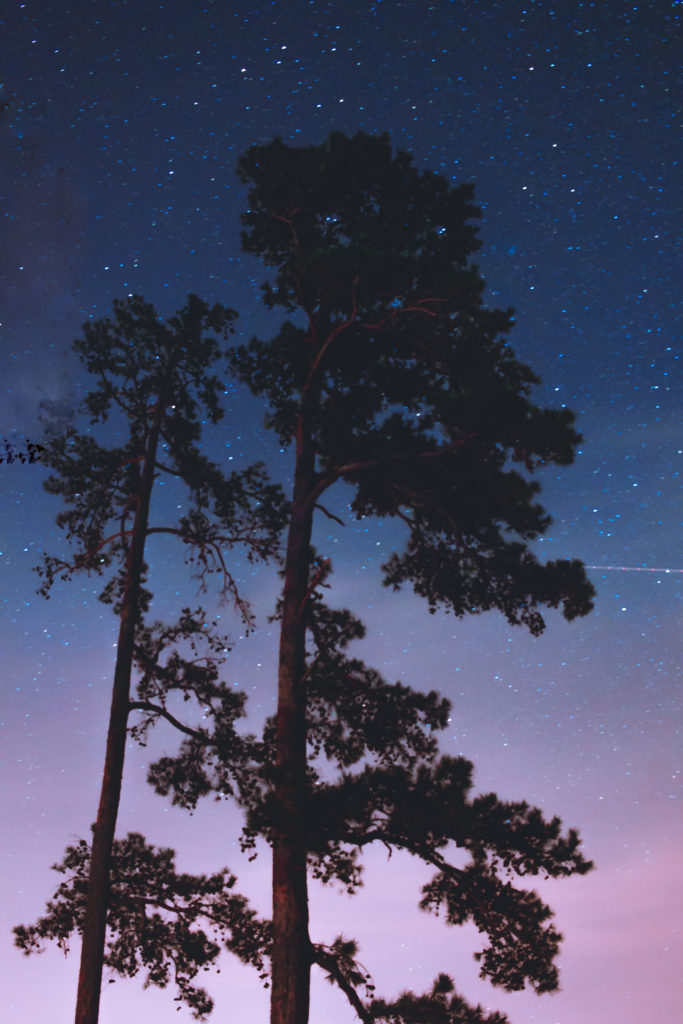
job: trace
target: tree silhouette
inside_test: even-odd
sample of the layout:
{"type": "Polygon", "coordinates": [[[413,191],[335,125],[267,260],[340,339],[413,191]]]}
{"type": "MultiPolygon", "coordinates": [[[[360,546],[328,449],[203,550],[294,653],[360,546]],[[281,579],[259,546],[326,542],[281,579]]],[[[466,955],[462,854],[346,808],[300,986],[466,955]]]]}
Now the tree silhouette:
{"type": "Polygon", "coordinates": [[[213,334],[226,335],[236,314],[218,305],[210,307],[191,294],[186,306],[164,324],[151,306],[136,296],[114,304],[114,318],[84,324],[84,337],[73,344],[84,365],[96,381],[86,400],[92,427],[113,416],[127,438],[122,447],[105,447],[89,432],[80,433],[74,428],[51,434],[41,460],[54,471],[44,484],[47,490],[62,497],[67,507],[56,518],[76,552],[70,561],[47,555],[38,571],[44,580],[40,591],[46,595],[56,579],[68,580],[78,571],[101,574],[112,567],[100,599],[113,605],[120,622],[101,794],[89,860],[87,898],[82,918],[83,936],[75,1024],[95,1024],[98,1017],[112,851],[120,795],[130,703],[130,685],[137,640],[152,595],[146,588],[145,544],[150,534],[169,534],[179,538],[203,585],[212,572],[220,576],[222,596],[233,600],[243,618],[249,620],[250,609],[240,596],[225,560],[225,551],[242,542],[251,557],[269,558],[276,555],[283,508],[278,490],[267,484],[262,465],[226,477],[199,452],[200,416],[215,424],[223,414],[218,400],[223,385],[210,370],[222,352],[213,334]],[[171,525],[149,525],[151,494],[160,472],[184,483],[188,491],[187,512],[171,525]]]}
{"type": "MultiPolygon", "coordinates": [[[[284,446],[293,446],[294,473],[281,610],[278,695],[270,828],[273,850],[273,927],[271,1024],[306,1024],[312,949],[308,934],[307,867],[317,810],[307,777],[307,695],[311,674],[305,653],[312,595],[319,577],[311,571],[310,545],[315,512],[341,517],[320,503],[341,480],[354,491],[350,506],[355,517],[397,518],[406,525],[407,542],[383,567],[383,581],[395,590],[408,582],[433,610],[442,605],[458,616],[495,609],[537,635],[545,626],[540,608],[561,606],[567,619],[589,612],[593,593],[580,562],[539,563],[529,547],[551,521],[536,499],[540,486],[530,477],[543,463],[571,464],[579,438],[570,411],[539,408],[530,395],[537,376],[515,357],[506,339],[512,313],[488,309],[483,302],[484,283],[471,258],[477,247],[472,186],[453,187],[440,175],[415,170],[407,153],[393,153],[387,137],[333,135],[322,145],[294,149],[279,140],[249,149],[239,160],[239,175],[249,189],[241,244],[274,271],[264,287],[265,304],[295,314],[271,341],[253,340],[233,353],[234,372],[267,404],[266,420],[284,446]]],[[[432,898],[457,902],[451,877],[446,874],[432,898]]],[[[419,782],[407,772],[400,785],[411,787],[419,782]]],[[[475,880],[468,876],[457,885],[474,890],[475,880]]]]}

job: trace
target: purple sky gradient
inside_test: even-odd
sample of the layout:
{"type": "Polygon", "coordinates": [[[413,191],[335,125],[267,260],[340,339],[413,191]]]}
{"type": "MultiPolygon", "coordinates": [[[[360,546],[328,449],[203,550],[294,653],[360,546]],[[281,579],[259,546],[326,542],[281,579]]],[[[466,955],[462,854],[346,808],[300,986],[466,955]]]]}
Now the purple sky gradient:
{"type": "MultiPolygon", "coordinates": [[[[353,649],[389,679],[443,692],[454,704],[442,748],[474,761],[476,790],[531,802],[579,829],[596,869],[590,876],[541,885],[564,933],[561,992],[553,997],[504,993],[477,979],[477,933],[451,928],[416,908],[428,872],[405,856],[368,851],[366,890],[355,899],[312,885],[312,938],[354,937],[382,995],[425,990],[440,971],[451,973],[464,996],[508,1013],[513,1024],[674,1024],[681,1002],[680,626],[680,433],[676,415],[677,296],[673,254],[681,229],[675,185],[674,4],[500,3],[294,3],[112,4],[97,2],[12,4],[2,24],[7,74],[0,92],[0,172],[5,188],[0,341],[4,374],[0,435],[18,447],[38,438],[37,405],[45,397],[70,409],[87,387],[69,347],[85,319],[108,314],[112,299],[137,291],[166,315],[181,305],[188,290],[239,309],[241,334],[271,336],[278,322],[258,306],[262,269],[239,255],[238,218],[245,199],[233,170],[238,153],[279,133],[287,143],[321,143],[332,130],[390,131],[395,146],[412,151],[417,165],[475,185],[483,212],[479,258],[492,304],[517,308],[512,346],[543,378],[538,400],[575,409],[585,439],[575,465],[542,476],[543,502],[555,518],[541,553],[586,560],[599,593],[595,613],[574,625],[550,614],[546,634],[535,640],[493,614],[460,621],[428,610],[408,592],[393,594],[379,586],[379,567],[400,537],[394,526],[322,520],[316,543],[334,562],[332,605],[349,607],[365,621],[369,635],[353,649]]],[[[77,578],[46,602],[34,593],[39,552],[62,550],[55,500],[43,492],[40,465],[0,464],[2,719],[0,1006],[11,1024],[68,1024],[73,1014],[77,952],[25,958],[11,946],[11,926],[36,920],[59,879],[49,868],[96,816],[117,622],[96,599],[97,581],[77,578]]],[[[191,817],[153,794],[144,781],[147,764],[175,740],[160,728],[148,749],[129,748],[118,833],[142,831],[152,843],[177,848],[179,868],[202,873],[229,865],[259,911],[270,913],[268,855],[249,865],[237,849],[238,817],[221,805],[205,804],[191,817]]],[[[273,711],[276,634],[266,621],[277,594],[273,574],[242,563],[234,567],[259,616],[256,636],[236,643],[224,676],[248,692],[251,726],[273,711]]],[[[258,404],[229,385],[224,424],[210,442],[212,455],[242,466],[259,457],[286,483],[291,459],[262,428],[258,404]]],[[[255,975],[227,956],[205,982],[216,1002],[213,1021],[266,1022],[268,1000],[255,975]]],[[[122,980],[104,986],[101,1024],[192,1019],[164,993],[122,980]]],[[[177,551],[157,537],[150,548],[151,584],[159,617],[199,601],[177,551]]],[[[355,1019],[344,998],[318,976],[314,977],[311,1024],[345,1024],[355,1019]]],[[[327,507],[344,518],[347,504],[341,488],[327,507]]],[[[224,611],[227,632],[239,634],[237,623],[224,611]]]]}

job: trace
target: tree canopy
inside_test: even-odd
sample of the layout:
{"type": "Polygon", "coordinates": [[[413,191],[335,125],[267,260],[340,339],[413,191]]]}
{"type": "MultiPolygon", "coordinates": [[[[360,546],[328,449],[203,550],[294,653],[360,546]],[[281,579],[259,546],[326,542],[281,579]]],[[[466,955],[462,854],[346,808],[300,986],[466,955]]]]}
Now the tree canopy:
{"type": "Polygon", "coordinates": [[[271,341],[254,340],[234,350],[232,365],[239,378],[267,404],[266,424],[276,431],[282,446],[293,445],[294,476],[282,598],[274,772],[272,784],[273,932],[271,1024],[307,1024],[310,976],[306,863],[315,844],[307,756],[307,704],[311,670],[305,652],[312,594],[318,578],[309,573],[313,520],[318,509],[342,523],[337,511],[324,506],[339,480],[352,487],[351,511],[356,517],[398,518],[408,530],[404,549],[393,552],[382,567],[384,584],[396,589],[409,582],[433,612],[440,605],[459,617],[494,609],[537,635],[544,629],[543,607],[560,607],[568,620],[591,611],[593,590],[579,561],[540,562],[530,546],[547,528],[551,519],[536,499],[540,488],[533,475],[543,463],[571,464],[579,440],[571,411],[542,408],[533,401],[534,373],[516,358],[506,338],[512,324],[511,311],[489,309],[483,301],[484,283],[472,258],[478,247],[472,186],[452,187],[441,175],[416,170],[408,153],[393,153],[388,136],[332,134],[322,146],[290,147],[279,140],[251,148],[239,159],[238,174],[249,189],[241,245],[272,270],[263,287],[265,304],[291,314],[271,341]]]}
{"type": "Polygon", "coordinates": [[[285,446],[298,439],[304,423],[316,459],[309,502],[314,502],[340,478],[353,486],[355,516],[400,517],[408,526],[408,543],[383,566],[385,583],[396,588],[408,581],[433,609],[441,604],[459,616],[495,609],[538,634],[543,628],[542,607],[561,607],[569,620],[590,610],[593,591],[579,562],[558,561],[542,565],[528,548],[549,526],[551,519],[536,499],[541,486],[530,477],[545,463],[571,464],[579,439],[571,410],[540,408],[532,399],[538,377],[516,357],[506,337],[513,324],[512,311],[490,310],[483,301],[484,283],[471,257],[479,247],[474,219],[479,215],[470,184],[453,187],[437,173],[416,171],[407,153],[393,154],[388,137],[359,134],[350,139],[336,133],[322,146],[294,148],[279,141],[249,149],[239,162],[240,178],[250,185],[242,246],[276,271],[264,287],[265,303],[299,315],[300,324],[287,320],[272,341],[253,340],[235,350],[231,358],[237,375],[268,403],[267,420],[285,446]]]}

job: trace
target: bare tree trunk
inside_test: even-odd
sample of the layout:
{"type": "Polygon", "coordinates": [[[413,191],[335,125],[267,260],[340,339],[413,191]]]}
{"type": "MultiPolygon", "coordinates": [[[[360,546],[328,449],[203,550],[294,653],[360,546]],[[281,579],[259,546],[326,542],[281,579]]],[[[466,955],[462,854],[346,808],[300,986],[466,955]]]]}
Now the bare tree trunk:
{"type": "Polygon", "coordinates": [[[128,721],[130,686],[146,536],[158,441],[164,409],[160,400],[149,435],[128,558],[126,585],[122,605],[105,760],[97,819],[94,827],[75,1016],[75,1024],[97,1024],[102,978],[112,850],[121,791],[128,721]]]}
{"type": "Polygon", "coordinates": [[[275,788],[276,814],[273,842],[273,928],[271,1024],[308,1024],[311,951],[308,929],[306,791],[306,696],[304,679],[306,622],[305,613],[309,581],[309,559],[313,510],[311,500],[314,483],[314,453],[306,416],[302,413],[297,434],[297,454],[292,507],[286,558],[279,663],[275,788]]]}

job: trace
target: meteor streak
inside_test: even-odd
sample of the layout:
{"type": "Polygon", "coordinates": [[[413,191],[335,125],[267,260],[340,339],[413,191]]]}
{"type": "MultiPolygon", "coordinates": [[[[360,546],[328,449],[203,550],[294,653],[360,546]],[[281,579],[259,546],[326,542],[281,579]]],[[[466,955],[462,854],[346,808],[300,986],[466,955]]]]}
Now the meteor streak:
{"type": "Polygon", "coordinates": [[[645,572],[665,574],[678,573],[683,573],[683,568],[660,568],[638,567],[623,566],[603,565],[586,565],[586,568],[591,569],[613,571],[638,572],[645,572]]]}

